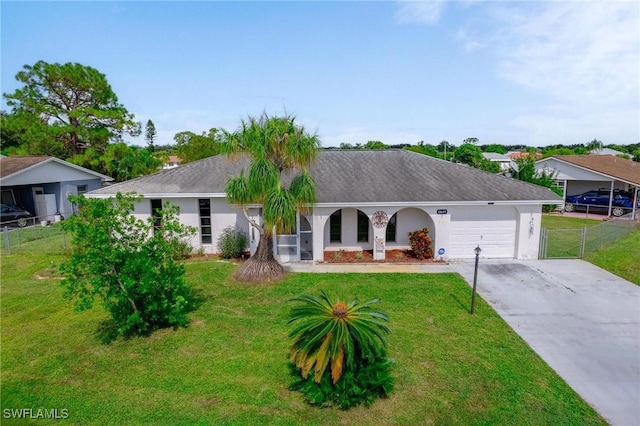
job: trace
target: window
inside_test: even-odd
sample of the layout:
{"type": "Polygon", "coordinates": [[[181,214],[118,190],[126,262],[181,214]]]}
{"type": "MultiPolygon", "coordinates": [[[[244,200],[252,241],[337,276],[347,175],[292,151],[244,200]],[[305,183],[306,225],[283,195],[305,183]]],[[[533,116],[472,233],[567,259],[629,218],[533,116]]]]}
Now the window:
{"type": "Polygon", "coordinates": [[[162,217],[161,213],[162,207],[162,199],[151,199],[151,212],[153,219],[154,233],[155,235],[156,230],[160,229],[162,222],[162,217]]]}
{"type": "Polygon", "coordinates": [[[369,220],[366,214],[365,215],[362,211],[358,211],[357,228],[357,242],[369,242],[369,220]]]}
{"type": "Polygon", "coordinates": [[[387,224],[386,230],[386,234],[385,238],[387,242],[396,242],[396,231],[397,227],[396,226],[397,214],[394,214],[390,219],[387,224]]]}
{"type": "Polygon", "coordinates": [[[16,205],[16,202],[14,194],[12,189],[2,189],[1,192],[1,204],[10,205],[16,205]]]}
{"type": "Polygon", "coordinates": [[[335,242],[340,243],[341,241],[341,210],[334,212],[330,217],[330,242],[333,243],[335,242]]]}
{"type": "Polygon", "coordinates": [[[200,232],[201,236],[201,244],[212,244],[212,238],[211,215],[210,199],[199,199],[200,232]]]}
{"type": "Polygon", "coordinates": [[[88,185],[84,184],[86,185],[77,185],[77,193],[78,195],[83,194],[88,192],[88,185]]]}

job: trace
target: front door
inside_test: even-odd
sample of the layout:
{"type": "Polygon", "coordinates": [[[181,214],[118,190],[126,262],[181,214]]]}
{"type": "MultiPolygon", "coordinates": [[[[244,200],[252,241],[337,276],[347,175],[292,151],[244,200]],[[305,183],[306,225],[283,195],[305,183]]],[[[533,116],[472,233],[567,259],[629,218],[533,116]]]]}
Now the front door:
{"type": "Polygon", "coordinates": [[[34,202],[35,214],[38,219],[42,218],[42,220],[46,220],[45,217],[47,213],[46,206],[46,201],[44,193],[44,187],[32,187],[33,200],[34,202]]]}
{"type": "MultiPolygon", "coordinates": [[[[250,223],[249,224],[249,241],[250,255],[253,256],[257,249],[260,239],[260,235],[259,230],[250,223]]],[[[248,213],[249,217],[257,223],[261,225],[261,215],[262,209],[258,208],[249,208],[248,213]]]]}
{"type": "Polygon", "coordinates": [[[300,253],[300,260],[313,260],[313,233],[311,225],[308,219],[303,215],[299,215],[299,231],[300,253]]]}
{"type": "Polygon", "coordinates": [[[279,261],[284,262],[293,262],[303,260],[313,260],[313,239],[312,228],[309,221],[305,216],[298,214],[297,219],[296,228],[294,232],[290,234],[276,234],[274,242],[275,250],[275,254],[279,261]]]}

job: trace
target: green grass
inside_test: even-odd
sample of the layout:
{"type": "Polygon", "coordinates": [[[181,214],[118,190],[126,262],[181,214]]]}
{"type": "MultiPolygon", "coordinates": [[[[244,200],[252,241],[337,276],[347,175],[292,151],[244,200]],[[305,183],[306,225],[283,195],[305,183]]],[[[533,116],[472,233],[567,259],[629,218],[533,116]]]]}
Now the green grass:
{"type": "Polygon", "coordinates": [[[543,214],[542,217],[542,222],[541,227],[549,229],[581,229],[585,227],[589,227],[594,226],[602,222],[602,221],[591,219],[569,217],[567,216],[543,214]]]}
{"type": "MultiPolygon", "coordinates": [[[[64,256],[52,241],[46,254],[1,256],[1,276],[1,394],[2,408],[67,408],[69,417],[64,424],[238,424],[326,425],[333,424],[536,425],[572,425],[606,423],[518,337],[485,302],[479,299],[475,316],[468,315],[470,288],[457,274],[292,274],[278,284],[251,286],[235,283],[229,278],[234,264],[197,260],[187,262],[188,279],[205,296],[205,302],[192,315],[192,323],[187,329],[163,330],[147,338],[119,339],[108,345],[101,343],[96,332],[107,316],[100,308],[78,314],[63,297],[56,271],[64,256]],[[289,298],[304,293],[316,293],[321,289],[348,296],[382,298],[379,307],[389,313],[393,332],[389,339],[389,354],[395,361],[393,372],[396,382],[394,394],[370,407],[345,411],[313,408],[304,403],[301,394],[287,390],[291,380],[287,367],[289,298]]],[[[29,244],[46,244],[43,239],[29,244]]]]}
{"type": "Polygon", "coordinates": [[[587,254],[584,259],[596,265],[640,286],[640,229],[636,229],[634,232],[619,240],[614,244],[587,254]]]}

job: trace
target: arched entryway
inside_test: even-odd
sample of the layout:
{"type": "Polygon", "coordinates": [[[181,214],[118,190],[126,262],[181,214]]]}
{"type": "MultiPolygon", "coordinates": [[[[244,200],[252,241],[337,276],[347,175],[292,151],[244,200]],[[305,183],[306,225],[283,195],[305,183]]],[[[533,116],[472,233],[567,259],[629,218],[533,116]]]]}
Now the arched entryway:
{"type": "Polygon", "coordinates": [[[324,248],[327,250],[370,250],[373,246],[373,230],[371,222],[367,214],[360,210],[355,208],[342,208],[334,211],[329,217],[324,226],[324,248]]]}
{"type": "Polygon", "coordinates": [[[435,225],[432,218],[423,210],[416,208],[405,208],[398,211],[389,218],[386,229],[386,245],[387,249],[400,248],[409,248],[409,240],[408,233],[414,231],[427,227],[432,240],[435,242],[435,225]]]}

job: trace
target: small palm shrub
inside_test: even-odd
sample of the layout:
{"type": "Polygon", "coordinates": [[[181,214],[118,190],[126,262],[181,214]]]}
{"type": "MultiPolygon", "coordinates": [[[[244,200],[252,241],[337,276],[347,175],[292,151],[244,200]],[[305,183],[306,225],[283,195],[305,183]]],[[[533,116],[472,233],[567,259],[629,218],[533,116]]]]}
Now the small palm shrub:
{"type": "Polygon", "coordinates": [[[371,308],[380,299],[371,299],[365,302],[360,302],[356,299],[346,302],[337,299],[332,301],[323,290],[319,297],[310,295],[299,296],[293,299],[301,304],[293,308],[290,314],[289,323],[297,323],[288,335],[295,340],[290,350],[290,359],[296,379],[291,388],[302,392],[309,403],[322,406],[336,406],[342,409],[347,409],[363,403],[368,406],[377,398],[385,396],[393,390],[393,380],[389,373],[392,362],[386,357],[386,335],[390,332],[387,313],[371,308]]]}
{"type": "Polygon", "coordinates": [[[432,240],[429,235],[429,231],[427,227],[416,231],[409,232],[409,242],[413,256],[421,260],[428,259],[433,257],[432,240]]]}
{"type": "Polygon", "coordinates": [[[244,231],[239,228],[232,226],[224,228],[218,240],[217,247],[221,257],[224,259],[232,259],[241,257],[246,250],[248,238],[244,231]]]}

